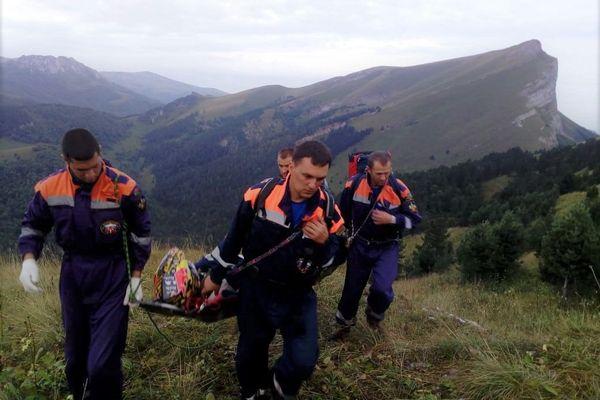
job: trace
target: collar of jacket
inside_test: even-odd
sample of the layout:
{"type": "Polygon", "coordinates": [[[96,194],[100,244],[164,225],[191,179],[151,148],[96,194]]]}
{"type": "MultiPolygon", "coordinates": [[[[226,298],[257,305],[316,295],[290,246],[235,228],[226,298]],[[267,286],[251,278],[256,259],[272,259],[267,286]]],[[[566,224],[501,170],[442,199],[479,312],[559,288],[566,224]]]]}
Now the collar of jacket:
{"type": "MultiPolygon", "coordinates": [[[[286,224],[290,223],[292,216],[292,204],[291,195],[289,187],[289,180],[290,175],[289,173],[285,179],[284,184],[286,188],[285,192],[278,206],[284,213],[286,217],[286,224]]],[[[319,188],[311,198],[305,200],[307,206],[306,211],[306,215],[312,215],[319,205],[321,197],[321,189],[319,188]]]]}
{"type": "MultiPolygon", "coordinates": [[[[356,187],[358,189],[362,180],[366,180],[367,185],[369,189],[369,194],[368,198],[372,201],[373,188],[371,184],[371,180],[369,174],[365,172],[362,177],[361,180],[356,187]]],[[[381,196],[386,186],[390,185],[390,179],[394,179],[393,174],[390,174],[390,175],[388,179],[384,185],[380,187],[379,197],[380,196],[381,196]]]]}

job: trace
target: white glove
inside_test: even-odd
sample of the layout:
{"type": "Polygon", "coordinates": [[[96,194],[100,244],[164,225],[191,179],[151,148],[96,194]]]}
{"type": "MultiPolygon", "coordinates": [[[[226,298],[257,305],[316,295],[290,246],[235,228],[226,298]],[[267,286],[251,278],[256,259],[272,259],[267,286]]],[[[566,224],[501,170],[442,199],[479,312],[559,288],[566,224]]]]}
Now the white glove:
{"type": "Polygon", "coordinates": [[[20,274],[19,279],[22,284],[25,291],[29,293],[38,293],[42,291],[42,289],[36,285],[39,281],[39,268],[34,258],[28,258],[23,261],[22,265],[22,269],[20,274]]]}
{"type": "Polygon", "coordinates": [[[131,280],[127,286],[125,297],[123,303],[124,306],[136,306],[142,301],[143,297],[141,282],[141,277],[132,277],[131,280]],[[134,299],[130,300],[130,297],[133,292],[134,299]]]}

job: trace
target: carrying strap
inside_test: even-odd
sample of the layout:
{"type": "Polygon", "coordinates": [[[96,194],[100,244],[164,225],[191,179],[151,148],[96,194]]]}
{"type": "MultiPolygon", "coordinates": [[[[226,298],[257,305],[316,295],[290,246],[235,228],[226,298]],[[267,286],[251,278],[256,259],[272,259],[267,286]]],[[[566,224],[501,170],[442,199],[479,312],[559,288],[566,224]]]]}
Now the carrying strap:
{"type": "Polygon", "coordinates": [[[266,184],[262,187],[259,193],[256,201],[254,205],[254,210],[256,216],[261,211],[263,216],[265,213],[265,203],[267,198],[271,193],[278,182],[278,179],[272,177],[267,180],[266,184]]]}
{"type": "MultiPolygon", "coordinates": [[[[123,214],[122,235],[122,240],[123,250],[125,254],[126,264],[129,282],[128,283],[130,289],[129,300],[132,304],[136,302],[135,294],[141,285],[141,280],[137,287],[133,288],[131,280],[132,276],[132,270],[130,256],[128,234],[128,225],[125,219],[125,217],[123,214]]],[[[119,189],[118,182],[120,176],[117,172],[113,181],[113,187],[114,195],[120,208],[121,206],[121,197],[119,189]]]]}
{"type": "MultiPolygon", "coordinates": [[[[399,198],[402,203],[402,197],[401,195],[402,189],[400,185],[392,173],[388,179],[389,180],[385,183],[390,185],[395,193],[399,198]]],[[[350,197],[351,201],[358,186],[362,180],[366,176],[365,172],[361,174],[357,174],[353,179],[350,188],[350,197]]],[[[373,211],[377,203],[376,198],[365,219],[359,228],[355,230],[353,224],[352,227],[352,231],[349,240],[353,240],[357,236],[358,232],[362,229],[373,211]]],[[[352,207],[350,207],[350,212],[352,212],[352,207]]],[[[348,223],[352,224],[352,220],[348,223]]]]}

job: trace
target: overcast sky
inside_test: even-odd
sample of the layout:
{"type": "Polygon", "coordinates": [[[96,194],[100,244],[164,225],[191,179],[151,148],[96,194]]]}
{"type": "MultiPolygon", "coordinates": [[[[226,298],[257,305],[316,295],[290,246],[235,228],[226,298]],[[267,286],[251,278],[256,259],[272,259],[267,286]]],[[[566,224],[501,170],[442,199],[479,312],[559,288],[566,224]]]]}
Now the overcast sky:
{"type": "Polygon", "coordinates": [[[530,39],[539,39],[545,51],[560,61],[557,87],[559,110],[578,123],[599,133],[599,13],[597,0],[393,1],[251,1],[139,0],[82,1],[64,0],[2,0],[2,56],[14,58],[24,54],[59,55],[72,57],[97,70],[126,71],[152,71],[183,82],[234,92],[266,84],[279,84],[291,87],[303,86],[324,79],[379,65],[408,66],[479,53],[511,46],[530,39]]]}

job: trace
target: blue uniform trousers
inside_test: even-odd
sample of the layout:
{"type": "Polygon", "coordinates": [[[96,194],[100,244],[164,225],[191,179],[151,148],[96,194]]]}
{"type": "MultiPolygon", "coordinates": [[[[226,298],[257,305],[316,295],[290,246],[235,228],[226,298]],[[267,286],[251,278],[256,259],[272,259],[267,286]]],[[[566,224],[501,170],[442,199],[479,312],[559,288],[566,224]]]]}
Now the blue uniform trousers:
{"type": "Polygon", "coordinates": [[[66,253],[63,259],[60,280],[60,295],[63,323],[65,331],[65,344],[66,374],[69,387],[76,400],[83,399],[84,385],[87,389],[85,399],[93,400],[98,399],[109,400],[122,398],[122,390],[123,378],[121,368],[121,357],[125,348],[129,307],[122,305],[128,283],[126,266],[122,256],[79,255],[66,253]]]}
{"type": "Polygon", "coordinates": [[[372,283],[367,300],[369,312],[368,316],[376,320],[383,320],[385,312],[393,300],[394,296],[392,285],[397,275],[397,268],[399,244],[395,241],[380,244],[368,243],[358,237],[351,245],[348,256],[344,287],[338,306],[338,310],[346,320],[352,320],[356,316],[361,296],[371,274],[372,274],[372,283]]]}
{"type": "Polygon", "coordinates": [[[236,357],[236,369],[241,388],[242,395],[248,397],[254,394],[258,388],[268,388],[272,379],[268,365],[268,356],[269,346],[278,328],[283,338],[283,354],[276,362],[273,369],[277,380],[286,395],[294,395],[299,391],[301,384],[311,376],[318,358],[317,305],[316,294],[312,288],[292,289],[274,286],[257,279],[249,279],[241,283],[238,314],[239,338],[236,357]]]}

